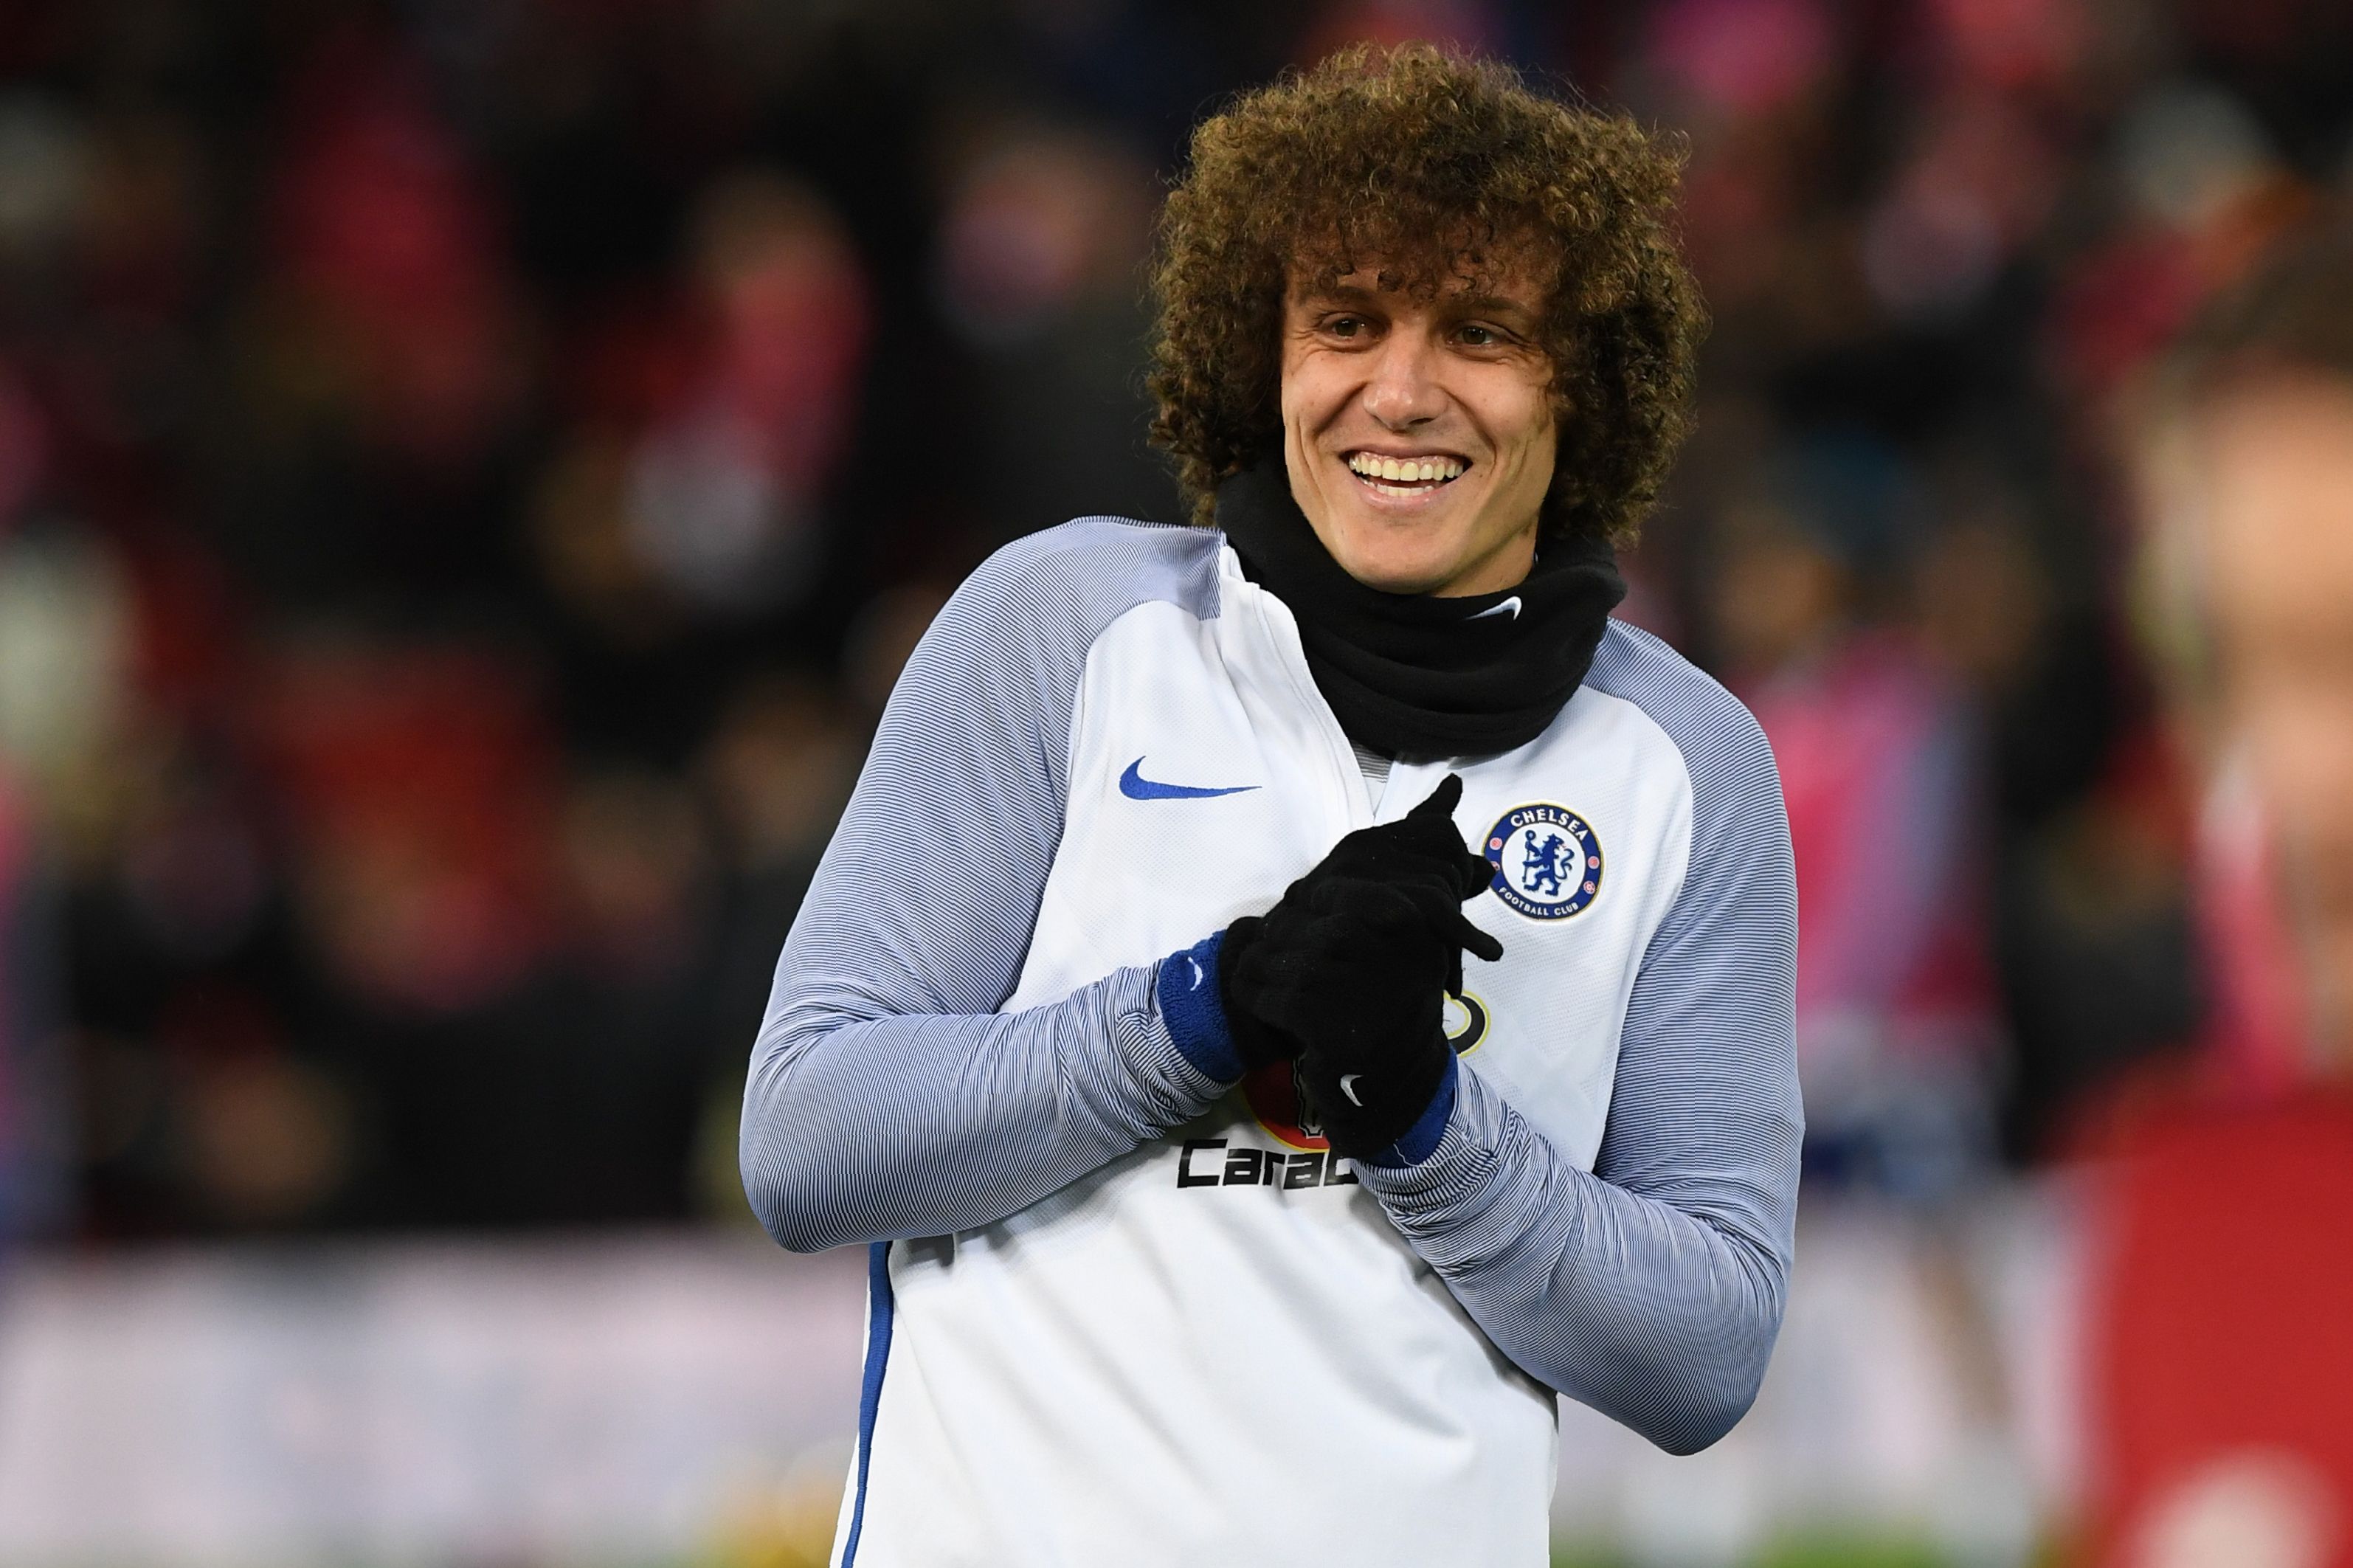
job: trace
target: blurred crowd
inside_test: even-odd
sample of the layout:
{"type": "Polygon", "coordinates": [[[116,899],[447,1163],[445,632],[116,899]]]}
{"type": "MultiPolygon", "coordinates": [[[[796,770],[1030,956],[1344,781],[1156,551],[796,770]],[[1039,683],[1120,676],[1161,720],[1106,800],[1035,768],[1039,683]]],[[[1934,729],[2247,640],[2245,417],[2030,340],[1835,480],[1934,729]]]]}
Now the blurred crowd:
{"type": "Polygon", "coordinates": [[[2353,159],[2353,11],[2329,0],[1656,0],[1640,5],[819,0],[23,0],[0,19],[0,1220],[11,1233],[113,1238],[292,1229],[570,1224],[732,1213],[741,1078],[776,953],[900,663],[947,590],[997,543],[1084,512],[1180,519],[1168,474],[1144,443],[1142,258],[1189,123],[1220,95],[1353,38],[1433,37],[1500,54],[1689,137],[1686,239],[1714,312],[1697,437],[1639,552],[1628,607],[1750,701],[1780,758],[1800,864],[1802,1045],[1812,1178],[1937,1214],[2011,1164],[2066,1155],[2204,1059],[2216,1002],[2200,814],[2145,672],[2113,416],[2154,352],[2353,159]]]}

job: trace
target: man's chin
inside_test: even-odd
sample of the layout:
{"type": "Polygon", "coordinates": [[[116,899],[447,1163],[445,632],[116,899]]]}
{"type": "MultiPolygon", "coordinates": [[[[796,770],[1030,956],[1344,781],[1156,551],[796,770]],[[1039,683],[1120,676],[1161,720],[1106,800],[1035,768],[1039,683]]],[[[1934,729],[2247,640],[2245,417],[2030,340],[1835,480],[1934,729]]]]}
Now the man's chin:
{"type": "Polygon", "coordinates": [[[1386,515],[1365,515],[1362,511],[1340,520],[1339,529],[1324,533],[1327,552],[1356,581],[1385,592],[1402,594],[1426,593],[1445,580],[1457,554],[1439,517],[1406,520],[1386,515]]]}
{"type": "Polygon", "coordinates": [[[1375,552],[1351,552],[1351,556],[1337,558],[1344,570],[1358,583],[1382,592],[1398,595],[1420,595],[1434,592],[1450,579],[1444,565],[1433,565],[1425,556],[1375,552]]]}

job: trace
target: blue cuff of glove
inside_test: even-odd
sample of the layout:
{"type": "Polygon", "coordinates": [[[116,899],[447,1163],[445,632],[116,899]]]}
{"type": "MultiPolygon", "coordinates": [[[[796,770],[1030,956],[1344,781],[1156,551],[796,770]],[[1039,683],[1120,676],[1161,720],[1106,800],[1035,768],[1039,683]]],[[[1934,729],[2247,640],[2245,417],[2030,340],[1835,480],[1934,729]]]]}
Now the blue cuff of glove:
{"type": "Polygon", "coordinates": [[[1161,961],[1156,976],[1156,992],[1163,1020],[1174,1045],[1191,1065],[1213,1080],[1230,1083],[1242,1077],[1242,1065],[1224,1012],[1218,973],[1223,930],[1161,961]]]}
{"type": "Polygon", "coordinates": [[[1460,1059],[1450,1053],[1444,1076],[1430,1102],[1415,1122],[1392,1144],[1366,1162],[1385,1168],[1400,1168],[1415,1165],[1429,1158],[1436,1150],[1451,1118],[1457,1097],[1460,1059]]]}

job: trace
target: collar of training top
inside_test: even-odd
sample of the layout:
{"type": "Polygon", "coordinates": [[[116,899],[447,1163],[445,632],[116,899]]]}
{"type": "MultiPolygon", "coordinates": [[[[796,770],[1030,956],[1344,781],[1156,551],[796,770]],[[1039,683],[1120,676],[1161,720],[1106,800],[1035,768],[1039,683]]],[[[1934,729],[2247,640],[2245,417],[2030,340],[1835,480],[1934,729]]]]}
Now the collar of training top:
{"type": "Polygon", "coordinates": [[[1278,455],[1228,478],[1217,490],[1217,518],[1250,579],[1285,602],[1297,618],[1310,673],[1350,740],[1409,762],[1501,753],[1530,742],[1548,726],[1582,681],[1624,586],[1606,541],[1584,540],[1549,542],[1525,580],[1498,593],[1461,597],[1388,594],[1356,581],[1328,553],[1293,500],[1285,467],[1278,455]],[[1515,595],[1521,603],[1517,614],[1487,614],[1515,595]]]}

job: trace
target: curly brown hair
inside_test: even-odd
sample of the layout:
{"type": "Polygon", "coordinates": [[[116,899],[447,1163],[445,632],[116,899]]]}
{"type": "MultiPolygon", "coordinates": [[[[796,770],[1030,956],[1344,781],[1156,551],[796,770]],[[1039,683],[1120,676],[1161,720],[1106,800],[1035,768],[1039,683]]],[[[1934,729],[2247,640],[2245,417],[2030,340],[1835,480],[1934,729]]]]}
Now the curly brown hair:
{"type": "Polygon", "coordinates": [[[1381,287],[1429,296],[1451,277],[1482,287],[1502,268],[1525,266],[1546,285],[1539,340],[1550,361],[1558,449],[1543,514],[1546,532],[1631,542],[1687,429],[1695,359],[1706,316],[1671,227],[1683,149],[1625,119],[1539,97],[1509,67],[1414,44],[1386,51],[1358,45],[1246,96],[1195,129],[1188,170],[1166,202],[1152,281],[1158,309],[1150,387],[1157,404],[1152,441],[1174,455],[1198,523],[1213,525],[1216,483],[1279,447],[1279,331],[1287,283],[1329,281],[1374,261],[1381,287]]]}

